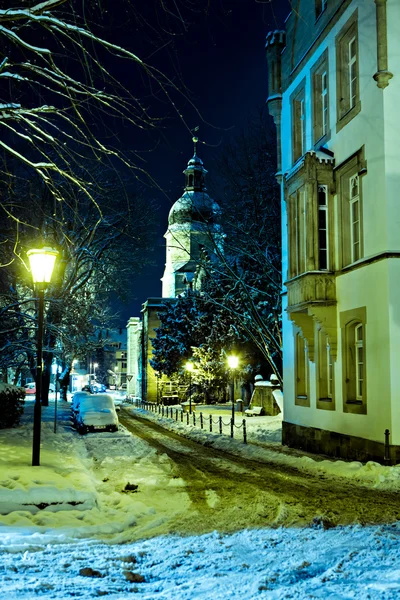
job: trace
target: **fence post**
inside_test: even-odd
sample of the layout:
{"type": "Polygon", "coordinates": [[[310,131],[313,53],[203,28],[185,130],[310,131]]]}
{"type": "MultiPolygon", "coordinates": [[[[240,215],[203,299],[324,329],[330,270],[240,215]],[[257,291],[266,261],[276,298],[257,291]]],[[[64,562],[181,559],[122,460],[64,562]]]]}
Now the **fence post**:
{"type": "Polygon", "coordinates": [[[223,417],[219,416],[219,433],[222,434],[222,418],[223,417]]]}
{"type": "Polygon", "coordinates": [[[247,444],[247,436],[246,425],[246,421],[247,420],[243,419],[243,440],[244,444],[247,444]]]}
{"type": "Polygon", "coordinates": [[[210,413],[209,420],[209,431],[212,432],[212,416],[210,413]]]}
{"type": "Polygon", "coordinates": [[[189,412],[186,413],[187,417],[187,425],[189,425],[189,412]]]}
{"type": "Polygon", "coordinates": [[[162,405],[162,417],[164,417],[164,405],[162,405]]]}
{"type": "Polygon", "coordinates": [[[181,421],[183,424],[183,413],[184,415],[183,411],[183,407],[181,410],[181,421]]]}
{"type": "Polygon", "coordinates": [[[176,409],[175,408],[176,412],[176,421],[178,421],[178,410],[176,409]]]}
{"type": "Polygon", "coordinates": [[[204,413],[200,412],[200,424],[202,430],[203,428],[203,414],[204,413]]]}
{"type": "Polygon", "coordinates": [[[385,437],[384,454],[384,458],[385,462],[389,462],[390,460],[389,447],[389,443],[390,431],[387,429],[386,428],[384,433],[385,437]]]}
{"type": "Polygon", "coordinates": [[[233,438],[234,436],[234,421],[231,417],[230,422],[230,426],[231,432],[230,437],[233,438]]]}
{"type": "Polygon", "coordinates": [[[193,426],[196,426],[196,417],[195,412],[192,413],[193,417],[193,426]]]}

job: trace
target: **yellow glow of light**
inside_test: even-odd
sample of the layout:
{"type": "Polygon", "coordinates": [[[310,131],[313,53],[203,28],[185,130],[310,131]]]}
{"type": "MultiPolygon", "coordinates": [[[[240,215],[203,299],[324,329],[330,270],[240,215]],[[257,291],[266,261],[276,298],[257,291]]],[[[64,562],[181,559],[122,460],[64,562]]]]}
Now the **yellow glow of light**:
{"type": "Polygon", "coordinates": [[[39,249],[32,249],[27,252],[34,283],[44,283],[42,284],[50,283],[55,262],[59,252],[51,248],[46,247],[39,249]]]}
{"type": "Polygon", "coordinates": [[[234,355],[230,355],[227,359],[229,367],[232,369],[233,369],[237,368],[239,363],[239,359],[238,357],[234,355]]]}
{"type": "Polygon", "coordinates": [[[185,369],[190,372],[192,372],[194,370],[194,366],[193,363],[189,362],[188,361],[185,365],[185,369]]]}

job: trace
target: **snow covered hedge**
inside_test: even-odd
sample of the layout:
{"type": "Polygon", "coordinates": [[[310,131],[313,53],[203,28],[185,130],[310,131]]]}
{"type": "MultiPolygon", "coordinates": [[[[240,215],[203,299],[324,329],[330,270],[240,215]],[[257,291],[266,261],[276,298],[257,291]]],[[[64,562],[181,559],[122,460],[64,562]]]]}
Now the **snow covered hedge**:
{"type": "Polygon", "coordinates": [[[0,383],[0,429],[10,428],[18,425],[23,411],[25,394],[25,390],[19,387],[7,384],[0,383]]]}

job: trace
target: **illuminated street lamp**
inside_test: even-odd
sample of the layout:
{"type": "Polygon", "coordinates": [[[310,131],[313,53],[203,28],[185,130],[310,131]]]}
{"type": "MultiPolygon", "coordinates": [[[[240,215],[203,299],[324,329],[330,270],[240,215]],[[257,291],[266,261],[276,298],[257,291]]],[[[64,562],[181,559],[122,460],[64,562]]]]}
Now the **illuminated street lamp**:
{"type": "Polygon", "coordinates": [[[234,408],[234,393],[235,373],[235,369],[238,367],[239,361],[238,357],[234,355],[230,355],[227,359],[228,365],[232,372],[232,399],[231,397],[232,403],[232,423],[234,424],[235,419],[234,408]]]}
{"type": "Polygon", "coordinates": [[[191,415],[192,411],[192,393],[191,389],[192,373],[194,369],[194,366],[192,362],[188,361],[185,365],[185,369],[188,371],[189,375],[189,412],[191,415]]]}
{"type": "Polygon", "coordinates": [[[44,304],[44,292],[47,286],[50,282],[54,266],[58,252],[51,248],[45,247],[40,249],[32,249],[27,252],[33,279],[38,295],[37,356],[36,379],[36,390],[34,410],[33,440],[32,455],[32,466],[40,466],[40,447],[41,425],[41,402],[43,358],[42,354],[43,340],[44,304]]]}

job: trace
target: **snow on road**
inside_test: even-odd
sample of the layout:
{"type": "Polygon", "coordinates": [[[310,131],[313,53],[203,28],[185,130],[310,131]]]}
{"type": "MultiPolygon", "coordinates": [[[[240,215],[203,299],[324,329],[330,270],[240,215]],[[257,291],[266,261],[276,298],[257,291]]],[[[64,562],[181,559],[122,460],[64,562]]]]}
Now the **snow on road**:
{"type": "MultiPolygon", "coordinates": [[[[43,410],[41,467],[30,467],[32,425],[28,422],[18,429],[0,431],[0,547],[0,598],[23,600],[37,598],[95,598],[101,596],[122,599],[132,592],[144,599],[274,599],[345,598],[394,600],[400,597],[400,527],[397,523],[390,525],[323,528],[328,525],[318,520],[304,528],[283,528],[245,529],[230,535],[215,532],[194,536],[158,535],[166,521],[191,508],[185,480],[174,477],[172,461],[123,429],[117,434],[101,433],[80,437],[69,426],[65,404],[57,434],[53,433],[51,420],[46,418],[52,407],[43,410]],[[137,491],[129,490],[128,484],[138,485],[137,491]]],[[[399,490],[399,468],[319,460],[297,456],[233,441],[211,437],[207,443],[220,444],[234,453],[262,461],[278,461],[329,477],[331,472],[347,479],[353,477],[371,488],[399,490]]],[[[190,435],[204,439],[206,432],[192,431],[190,435]]],[[[165,421],[170,429],[180,425],[165,421]]],[[[213,505],[212,490],[208,504],[213,505]]]]}

